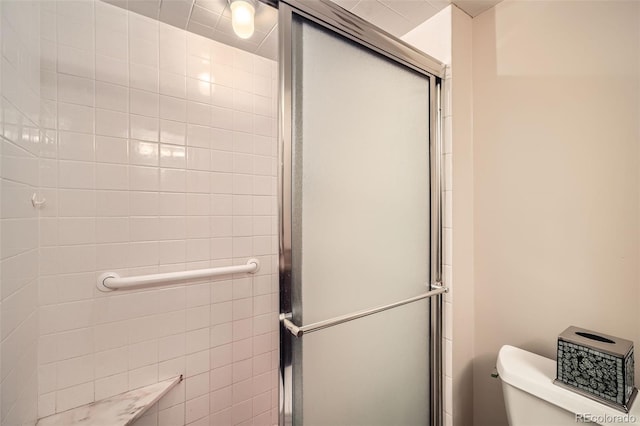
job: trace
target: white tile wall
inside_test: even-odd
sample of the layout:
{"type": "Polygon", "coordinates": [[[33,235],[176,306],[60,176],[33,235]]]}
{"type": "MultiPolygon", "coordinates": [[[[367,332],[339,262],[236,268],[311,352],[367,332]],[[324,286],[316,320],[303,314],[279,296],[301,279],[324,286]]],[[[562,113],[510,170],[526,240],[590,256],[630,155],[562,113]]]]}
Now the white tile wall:
{"type": "Polygon", "coordinates": [[[0,256],[0,424],[5,425],[34,425],[37,413],[37,346],[38,214],[31,204],[30,197],[38,188],[38,160],[41,145],[46,144],[39,127],[40,119],[40,83],[39,4],[35,2],[23,4],[13,1],[5,1],[0,4],[0,36],[2,40],[0,101],[2,109],[0,116],[0,233],[1,237],[0,256]]]}
{"type": "Polygon", "coordinates": [[[41,183],[48,202],[40,215],[40,239],[39,416],[44,416],[184,373],[186,380],[157,404],[138,424],[157,425],[277,424],[277,257],[276,222],[275,63],[99,1],[57,1],[45,2],[42,12],[42,97],[58,119],[49,121],[48,132],[57,144],[48,151],[41,183]],[[248,257],[259,257],[263,269],[253,277],[243,275],[150,290],[103,294],[94,289],[97,275],[109,269],[126,276],[245,263],[248,257]]]}
{"type": "Polygon", "coordinates": [[[453,220],[452,192],[453,188],[452,175],[452,144],[453,140],[452,127],[451,100],[450,96],[452,79],[451,66],[447,65],[445,74],[443,95],[444,99],[443,120],[443,135],[444,207],[443,225],[444,229],[443,238],[443,277],[444,283],[449,289],[444,298],[444,339],[443,343],[445,371],[444,389],[445,425],[453,425],[453,405],[452,401],[453,389],[453,340],[453,316],[452,318],[454,288],[453,284],[452,267],[453,230],[452,226],[453,220]]]}

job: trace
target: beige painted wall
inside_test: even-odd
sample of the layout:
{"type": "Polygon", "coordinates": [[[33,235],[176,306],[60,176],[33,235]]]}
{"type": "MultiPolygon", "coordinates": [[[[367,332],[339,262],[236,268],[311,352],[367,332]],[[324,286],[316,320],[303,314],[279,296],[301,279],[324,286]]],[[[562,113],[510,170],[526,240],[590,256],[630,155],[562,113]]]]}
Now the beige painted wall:
{"type": "Polygon", "coordinates": [[[497,426],[506,424],[499,381],[489,378],[500,346],[509,343],[554,359],[556,336],[571,324],[635,340],[635,345],[640,346],[639,295],[639,150],[639,110],[640,3],[609,1],[569,2],[505,1],[473,20],[473,136],[475,291],[475,324],[474,397],[474,425],[497,426]]]}

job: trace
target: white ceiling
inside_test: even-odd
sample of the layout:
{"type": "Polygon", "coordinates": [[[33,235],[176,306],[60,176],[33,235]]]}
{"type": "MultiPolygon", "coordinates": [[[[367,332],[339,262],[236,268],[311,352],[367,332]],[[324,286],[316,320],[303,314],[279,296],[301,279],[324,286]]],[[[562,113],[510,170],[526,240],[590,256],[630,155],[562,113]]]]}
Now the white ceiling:
{"type": "Polygon", "coordinates": [[[401,37],[409,31],[425,21],[441,10],[453,3],[473,17],[492,7],[502,0],[373,0],[331,0],[339,5],[397,37],[401,37]]]}
{"type": "Polygon", "coordinates": [[[453,3],[472,17],[474,17],[491,8],[503,0],[456,0],[451,3],[453,3]]]}
{"type": "MultiPolygon", "coordinates": [[[[257,54],[272,59],[277,59],[277,10],[260,2],[256,9],[254,36],[247,40],[242,40],[235,36],[231,28],[230,10],[227,0],[103,0],[105,1],[183,29],[257,54]]],[[[395,36],[400,37],[453,2],[471,16],[475,16],[492,7],[502,0],[332,0],[337,4],[395,36]]]]}

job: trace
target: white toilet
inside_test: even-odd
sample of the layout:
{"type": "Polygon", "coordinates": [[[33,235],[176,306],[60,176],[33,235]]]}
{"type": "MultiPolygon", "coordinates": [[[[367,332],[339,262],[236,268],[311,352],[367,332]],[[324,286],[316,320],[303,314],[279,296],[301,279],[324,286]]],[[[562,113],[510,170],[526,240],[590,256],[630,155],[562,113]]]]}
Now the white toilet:
{"type": "Polygon", "coordinates": [[[501,380],[507,413],[510,426],[549,426],[574,425],[581,423],[593,423],[603,425],[640,425],[640,402],[632,404],[631,411],[627,414],[553,384],[556,374],[556,362],[552,360],[506,344],[500,350],[497,361],[497,369],[501,380]]]}

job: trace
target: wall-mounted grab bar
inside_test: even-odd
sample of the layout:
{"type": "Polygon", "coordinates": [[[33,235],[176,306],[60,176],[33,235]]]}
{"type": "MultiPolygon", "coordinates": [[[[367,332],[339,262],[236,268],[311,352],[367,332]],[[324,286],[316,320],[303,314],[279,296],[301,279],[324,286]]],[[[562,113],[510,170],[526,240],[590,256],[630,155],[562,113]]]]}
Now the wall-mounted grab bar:
{"type": "Polygon", "coordinates": [[[296,337],[300,337],[304,334],[316,331],[377,313],[437,295],[448,292],[448,288],[438,285],[432,285],[433,290],[424,293],[401,301],[378,307],[360,311],[336,317],[322,321],[303,326],[298,326],[290,320],[290,314],[281,314],[280,319],[284,327],[296,337]]]}
{"type": "Polygon", "coordinates": [[[100,291],[107,292],[116,290],[133,288],[156,285],[165,285],[176,282],[182,281],[199,279],[239,273],[254,273],[258,271],[260,267],[260,263],[258,259],[250,258],[245,265],[230,266],[186,271],[155,274],[123,278],[114,272],[107,272],[100,275],[97,281],[97,287],[100,291]]]}

